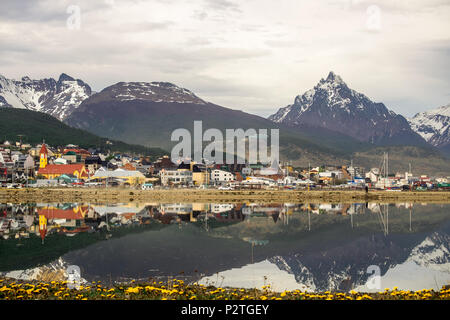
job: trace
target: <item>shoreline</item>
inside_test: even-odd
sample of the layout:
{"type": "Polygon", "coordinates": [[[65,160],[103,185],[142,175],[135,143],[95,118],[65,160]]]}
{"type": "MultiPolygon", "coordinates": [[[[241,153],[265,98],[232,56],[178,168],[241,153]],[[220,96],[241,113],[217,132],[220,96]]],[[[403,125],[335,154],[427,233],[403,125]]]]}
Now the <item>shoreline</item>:
{"type": "Polygon", "coordinates": [[[400,202],[450,204],[450,191],[408,191],[402,192],[370,191],[367,195],[365,191],[341,190],[308,191],[302,190],[235,190],[229,191],[213,189],[208,190],[192,189],[148,190],[142,190],[119,188],[39,188],[24,188],[22,189],[0,189],[0,203],[67,203],[71,202],[78,203],[127,203],[131,202],[144,203],[238,203],[247,202],[270,203],[312,203],[316,202],[337,203],[352,203],[369,202],[392,203],[400,202]]]}

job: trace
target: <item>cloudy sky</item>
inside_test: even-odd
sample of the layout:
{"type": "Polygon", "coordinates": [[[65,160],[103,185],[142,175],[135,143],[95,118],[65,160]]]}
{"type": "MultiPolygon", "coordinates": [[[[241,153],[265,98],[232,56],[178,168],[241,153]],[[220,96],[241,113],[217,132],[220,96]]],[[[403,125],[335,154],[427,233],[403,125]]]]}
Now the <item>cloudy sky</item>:
{"type": "Polygon", "coordinates": [[[228,107],[266,116],[293,102],[295,96],[311,88],[331,70],[340,75],[350,87],[365,94],[374,101],[383,102],[391,109],[406,116],[411,116],[418,112],[450,103],[450,0],[276,0],[59,0],[0,0],[0,73],[6,77],[18,79],[26,75],[35,79],[57,77],[63,72],[87,82],[96,91],[120,81],[168,81],[187,88],[206,100],[228,107]]]}

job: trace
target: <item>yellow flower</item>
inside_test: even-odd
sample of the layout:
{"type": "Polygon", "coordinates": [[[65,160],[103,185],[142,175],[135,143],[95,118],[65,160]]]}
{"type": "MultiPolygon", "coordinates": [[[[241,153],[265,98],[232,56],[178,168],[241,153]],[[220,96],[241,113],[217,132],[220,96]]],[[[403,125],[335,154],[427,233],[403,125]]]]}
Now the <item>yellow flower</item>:
{"type": "Polygon", "coordinates": [[[139,287],[134,288],[132,287],[128,288],[125,292],[126,293],[139,293],[139,287]]]}

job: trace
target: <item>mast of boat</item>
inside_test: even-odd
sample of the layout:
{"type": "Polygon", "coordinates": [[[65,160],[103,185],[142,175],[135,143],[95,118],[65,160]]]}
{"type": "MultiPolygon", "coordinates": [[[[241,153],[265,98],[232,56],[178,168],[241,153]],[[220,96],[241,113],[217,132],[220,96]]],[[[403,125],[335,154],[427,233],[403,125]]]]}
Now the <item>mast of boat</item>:
{"type": "Polygon", "coordinates": [[[354,172],[353,163],[353,159],[351,159],[351,166],[350,164],[351,170],[351,178],[353,182],[354,179],[354,172]]]}
{"type": "Polygon", "coordinates": [[[382,214],[384,222],[383,224],[384,228],[384,232],[385,236],[389,234],[389,230],[388,226],[389,220],[388,221],[389,215],[389,206],[388,204],[384,204],[383,206],[384,208],[384,213],[382,214]]]}
{"type": "Polygon", "coordinates": [[[310,204],[308,204],[308,231],[311,231],[310,215],[310,204]]]}
{"type": "Polygon", "coordinates": [[[350,213],[351,219],[351,227],[353,230],[353,213],[350,213]]]}
{"type": "Polygon", "coordinates": [[[251,246],[251,262],[253,265],[254,261],[254,242],[252,239],[251,246]]]}
{"type": "Polygon", "coordinates": [[[386,152],[386,178],[388,179],[387,181],[389,182],[389,152],[386,152]]]}
{"type": "Polygon", "coordinates": [[[409,215],[409,230],[411,233],[412,229],[412,205],[410,206],[409,215]]]}

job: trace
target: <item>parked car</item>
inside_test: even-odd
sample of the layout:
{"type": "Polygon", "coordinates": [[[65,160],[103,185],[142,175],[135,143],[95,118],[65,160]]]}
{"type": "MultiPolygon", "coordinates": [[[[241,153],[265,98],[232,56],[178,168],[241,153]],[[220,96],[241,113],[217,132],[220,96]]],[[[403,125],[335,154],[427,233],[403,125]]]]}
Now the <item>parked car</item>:
{"type": "Polygon", "coordinates": [[[142,185],[141,189],[144,190],[152,190],[153,188],[153,184],[147,183],[146,183],[142,185]]]}
{"type": "Polygon", "coordinates": [[[222,186],[217,189],[219,190],[233,190],[233,188],[226,186],[222,186]]]}

